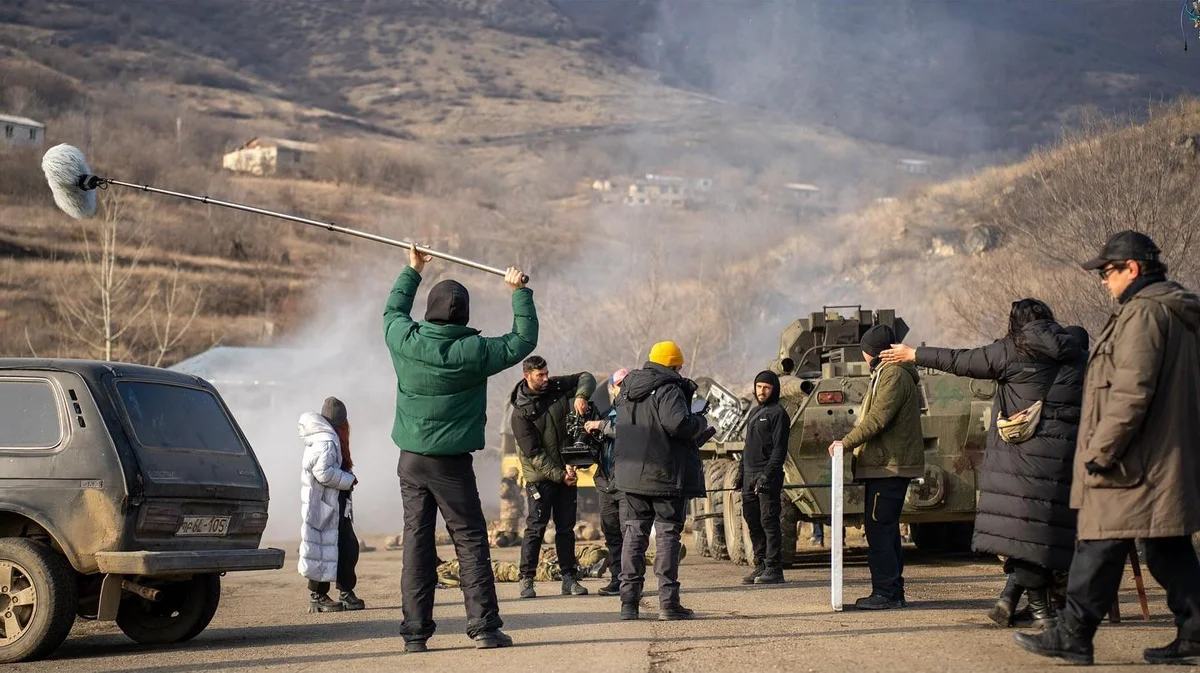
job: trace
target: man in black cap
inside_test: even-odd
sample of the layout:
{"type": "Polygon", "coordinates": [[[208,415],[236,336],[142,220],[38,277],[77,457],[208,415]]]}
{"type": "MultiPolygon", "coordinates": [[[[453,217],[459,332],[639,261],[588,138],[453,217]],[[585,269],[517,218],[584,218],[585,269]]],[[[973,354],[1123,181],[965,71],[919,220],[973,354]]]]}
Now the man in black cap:
{"type": "Polygon", "coordinates": [[[750,534],[753,550],[753,571],[742,580],[743,584],[777,584],[785,582],[782,571],[781,494],[783,479],[783,464],[787,456],[790,426],[790,416],[779,402],[780,380],[774,372],[767,370],[759,373],[755,379],[755,396],[759,404],[746,421],[746,439],[737,482],[742,491],[742,513],[750,534]]]}
{"type": "Polygon", "coordinates": [[[1030,652],[1079,664],[1093,664],[1093,639],[1097,628],[1114,603],[1135,538],[1144,541],[1146,566],[1165,590],[1177,629],[1176,640],[1163,647],[1145,649],[1143,656],[1148,663],[1200,665],[1200,567],[1189,536],[1200,530],[1200,454],[1196,447],[1200,421],[1200,297],[1166,278],[1167,268],[1159,259],[1160,250],[1148,236],[1132,230],[1112,235],[1098,257],[1082,267],[1099,272],[1101,281],[1117,304],[1117,310],[1097,338],[1087,367],[1070,503],[1078,512],[1078,543],[1068,576],[1066,603],[1054,628],[1036,635],[1015,634],[1017,645],[1030,652]]]}
{"type": "Polygon", "coordinates": [[[910,479],[922,477],[924,466],[924,444],[920,416],[921,404],[918,388],[919,374],[913,363],[883,363],[878,357],[882,351],[890,348],[898,339],[890,326],[876,325],[865,332],[860,348],[871,370],[870,386],[863,400],[857,424],[843,439],[830,444],[829,452],[832,457],[838,445],[853,452],[856,457],[855,480],[865,482],[864,528],[869,548],[868,560],[872,581],[872,594],[855,603],[857,609],[885,609],[905,607],[900,517],[910,479]]]}

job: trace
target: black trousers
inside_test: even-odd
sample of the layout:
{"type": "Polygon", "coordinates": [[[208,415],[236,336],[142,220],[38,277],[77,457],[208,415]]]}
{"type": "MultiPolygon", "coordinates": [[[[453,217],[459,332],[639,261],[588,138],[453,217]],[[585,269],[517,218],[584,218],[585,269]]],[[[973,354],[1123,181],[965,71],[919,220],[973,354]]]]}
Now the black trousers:
{"type": "Polygon", "coordinates": [[[1015,582],[1024,588],[1036,590],[1052,586],[1053,580],[1053,571],[1032,562],[1010,558],[1005,561],[1003,568],[1006,574],[1012,574],[1015,582]]]}
{"type": "MultiPolygon", "coordinates": [[[[1135,544],[1133,539],[1079,541],[1068,576],[1067,601],[1061,615],[1069,627],[1090,641],[1103,618],[1110,610],[1117,595],[1130,549],[1135,544]]],[[[1200,565],[1189,537],[1144,538],[1146,565],[1154,579],[1165,589],[1168,606],[1174,615],[1179,639],[1200,641],[1200,565]]]]}
{"type": "Polygon", "coordinates": [[[905,495],[910,481],[908,477],[865,478],[864,528],[868,546],[868,563],[871,573],[872,593],[894,600],[904,599],[902,542],[899,522],[905,495]]]}
{"type": "Polygon", "coordinates": [[[601,530],[604,537],[609,559],[609,575],[613,579],[618,581],[622,565],[621,559],[623,543],[623,524],[625,519],[623,510],[624,496],[618,490],[608,494],[602,490],[597,489],[600,507],[600,514],[601,530]]]}
{"type": "Polygon", "coordinates": [[[654,572],[658,578],[660,608],[668,608],[680,606],[678,573],[682,532],[686,515],[686,500],[682,497],[655,497],[624,493],[626,511],[625,532],[623,538],[621,572],[621,601],[626,604],[639,602],[643,594],[645,567],[645,553],[648,547],[651,527],[656,528],[656,550],[654,562],[654,572]]]}
{"type": "Polygon", "coordinates": [[[402,610],[404,618],[399,631],[406,641],[428,639],[436,630],[433,612],[435,599],[437,555],[435,544],[436,517],[440,511],[452,539],[460,569],[461,586],[467,615],[467,634],[473,637],[484,631],[499,629],[503,624],[500,618],[487,534],[487,526],[481,506],[471,455],[443,456],[426,456],[401,450],[397,471],[401,488],[404,520],[402,584],[402,610]]]}
{"type": "MultiPolygon", "coordinates": [[[[340,494],[339,515],[337,587],[340,592],[352,592],[357,585],[356,567],[360,554],[359,543],[353,528],[352,520],[345,515],[349,491],[345,491],[340,494]]],[[[315,582],[310,580],[308,584],[309,591],[321,594],[328,594],[330,587],[330,582],[315,582]]]]}
{"type": "Polygon", "coordinates": [[[753,486],[759,475],[748,473],[743,476],[743,490],[742,515],[747,525],[753,548],[753,565],[757,567],[782,568],[781,512],[781,500],[782,474],[770,476],[760,493],[754,493],[753,486]]]}
{"type": "Polygon", "coordinates": [[[523,579],[533,579],[536,574],[542,543],[549,522],[552,517],[555,524],[555,546],[560,569],[563,574],[574,574],[577,568],[574,527],[577,520],[577,487],[560,483],[542,482],[533,482],[526,485],[528,500],[528,515],[520,554],[519,577],[523,579]]]}

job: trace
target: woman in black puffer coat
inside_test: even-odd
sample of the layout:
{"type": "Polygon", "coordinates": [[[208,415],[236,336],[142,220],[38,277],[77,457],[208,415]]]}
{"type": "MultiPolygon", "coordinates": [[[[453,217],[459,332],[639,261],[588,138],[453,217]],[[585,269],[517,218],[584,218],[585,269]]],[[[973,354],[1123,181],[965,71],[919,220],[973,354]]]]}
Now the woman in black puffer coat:
{"type": "Polygon", "coordinates": [[[1004,626],[1012,626],[1012,614],[1022,590],[1027,592],[1035,626],[1050,627],[1056,617],[1048,599],[1054,571],[1065,571],[1070,568],[1076,537],[1076,515],[1068,505],[1087,354],[1087,342],[1057,323],[1049,306],[1037,299],[1023,299],[1012,304],[1008,335],[992,344],[976,349],[915,348],[898,345],[880,355],[884,361],[907,362],[961,376],[998,382],[994,411],[1007,418],[1043,400],[1040,420],[1032,437],[1020,444],[1010,444],[999,437],[993,420],[979,477],[980,492],[972,547],[976,551],[1004,556],[1008,582],[989,618],[1004,626]]]}

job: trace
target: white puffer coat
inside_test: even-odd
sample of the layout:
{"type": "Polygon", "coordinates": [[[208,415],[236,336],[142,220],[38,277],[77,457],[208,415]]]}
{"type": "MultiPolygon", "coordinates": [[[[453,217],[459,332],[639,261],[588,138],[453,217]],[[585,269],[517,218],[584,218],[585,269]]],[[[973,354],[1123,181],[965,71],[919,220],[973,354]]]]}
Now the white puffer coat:
{"type": "Polygon", "coordinates": [[[298,568],[299,573],[307,579],[319,582],[334,582],[337,576],[339,515],[339,491],[350,489],[355,479],[354,475],[341,469],[342,457],[340,442],[333,428],[323,416],[313,412],[306,412],[299,418],[299,433],[305,444],[301,477],[302,524],[298,568]]]}

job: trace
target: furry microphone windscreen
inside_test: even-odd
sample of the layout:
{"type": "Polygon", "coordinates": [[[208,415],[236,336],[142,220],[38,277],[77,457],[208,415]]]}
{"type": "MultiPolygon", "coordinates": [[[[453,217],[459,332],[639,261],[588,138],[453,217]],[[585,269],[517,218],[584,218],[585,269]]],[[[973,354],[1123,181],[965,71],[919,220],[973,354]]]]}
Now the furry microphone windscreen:
{"type": "Polygon", "coordinates": [[[95,213],[97,202],[95,191],[82,189],[79,185],[80,177],[91,173],[82,150],[70,145],[60,144],[49,149],[43,157],[42,166],[57,206],[68,215],[76,219],[89,218],[95,213]]]}

